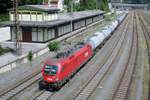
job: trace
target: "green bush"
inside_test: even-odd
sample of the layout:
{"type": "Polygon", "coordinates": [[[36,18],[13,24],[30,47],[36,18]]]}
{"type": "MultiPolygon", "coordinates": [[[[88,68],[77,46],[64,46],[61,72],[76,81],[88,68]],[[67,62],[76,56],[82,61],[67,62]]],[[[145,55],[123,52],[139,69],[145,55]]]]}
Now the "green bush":
{"type": "Polygon", "coordinates": [[[33,55],[32,51],[29,51],[28,56],[28,60],[31,61],[32,61],[33,55]]]}
{"type": "Polygon", "coordinates": [[[28,61],[30,61],[30,66],[32,67],[33,54],[32,51],[29,51],[28,54],[27,59],[28,57],[28,61]]]}
{"type": "Polygon", "coordinates": [[[48,45],[49,51],[56,51],[60,48],[59,43],[60,42],[50,42],[48,45]]]}
{"type": "Polygon", "coordinates": [[[106,21],[111,21],[116,18],[116,14],[114,13],[113,13],[110,15],[105,14],[104,17],[106,21]]]}
{"type": "Polygon", "coordinates": [[[0,46],[0,55],[1,55],[10,51],[10,49],[4,48],[2,48],[1,44],[0,46]]]}

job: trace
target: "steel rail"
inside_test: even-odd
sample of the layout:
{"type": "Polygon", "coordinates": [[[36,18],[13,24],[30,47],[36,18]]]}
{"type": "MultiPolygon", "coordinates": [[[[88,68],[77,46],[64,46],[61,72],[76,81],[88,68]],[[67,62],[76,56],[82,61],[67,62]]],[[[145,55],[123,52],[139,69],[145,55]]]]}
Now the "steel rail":
{"type": "MultiPolygon", "coordinates": [[[[144,15],[147,13],[143,13],[141,12],[137,14],[139,15],[139,20],[141,23],[140,22],[144,35],[144,36],[146,40],[147,49],[149,60],[149,68],[148,66],[149,70],[149,77],[150,75],[150,34],[149,33],[150,31],[148,27],[149,26],[148,23],[150,22],[148,17],[150,17],[149,15],[144,15]]],[[[148,82],[149,80],[149,91],[148,89],[149,93],[145,95],[148,95],[148,100],[150,99],[150,76],[148,82]]]]}
{"type": "MultiPolygon", "coordinates": [[[[41,77],[40,71],[36,72],[26,77],[20,81],[16,84],[12,86],[11,87],[6,89],[2,92],[0,94],[0,99],[6,100],[10,99],[14,97],[18,94],[23,91],[30,86],[38,81],[41,77]]],[[[75,34],[73,35],[72,35],[62,40],[61,41],[74,37],[79,35],[81,34],[75,34]]],[[[87,29],[85,30],[84,31],[88,30],[86,31],[90,31],[87,29]]],[[[90,27],[96,26],[94,25],[90,27]]],[[[82,34],[83,32],[83,31],[81,32],[82,34]]],[[[103,20],[100,22],[101,23],[103,20]]]]}
{"type": "MultiPolygon", "coordinates": [[[[119,99],[124,100],[126,99],[128,94],[128,90],[131,84],[131,81],[132,77],[135,67],[137,56],[137,51],[138,45],[137,38],[138,38],[136,34],[137,30],[136,24],[135,21],[136,21],[135,18],[136,18],[134,13],[133,17],[134,15],[134,19],[132,19],[133,23],[133,30],[132,37],[133,37],[132,40],[132,44],[130,49],[129,58],[126,64],[124,71],[121,76],[122,76],[116,89],[113,94],[112,98],[110,99],[114,100],[118,100],[119,99]]],[[[128,29],[131,30],[132,30],[132,29],[128,29]]]]}
{"type": "MultiPolygon", "coordinates": [[[[74,99],[79,100],[81,99],[86,100],[91,94],[93,92],[97,86],[107,73],[111,67],[111,66],[113,63],[115,59],[113,59],[113,60],[107,70],[105,70],[101,78],[102,79],[97,78],[99,77],[98,74],[101,70],[103,72],[101,69],[103,68],[101,67],[99,68],[90,79],[85,85],[79,92],[78,94],[74,96],[74,99]]],[[[128,30],[126,29],[128,28],[125,28],[123,33],[124,33],[128,30]]],[[[125,39],[123,39],[122,43],[125,42],[125,39]]],[[[116,58],[117,54],[116,54],[114,58],[115,58],[116,58]]],[[[128,25],[129,23],[125,26],[128,27],[128,25]]],[[[121,46],[120,49],[118,51],[122,50],[121,49],[121,46]]],[[[104,64],[101,66],[104,66],[105,62],[104,64]]],[[[112,51],[111,54],[113,53],[112,51]]],[[[107,61],[109,58],[106,60],[107,61]]]]}

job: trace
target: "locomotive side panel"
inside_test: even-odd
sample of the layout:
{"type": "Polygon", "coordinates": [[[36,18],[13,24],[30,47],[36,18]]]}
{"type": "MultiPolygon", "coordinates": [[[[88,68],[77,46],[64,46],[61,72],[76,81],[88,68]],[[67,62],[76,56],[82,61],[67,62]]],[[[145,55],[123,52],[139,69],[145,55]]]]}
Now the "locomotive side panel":
{"type": "Polygon", "coordinates": [[[65,66],[62,66],[61,72],[59,76],[60,76],[60,80],[62,81],[63,79],[68,78],[74,73],[78,70],[77,69],[81,67],[93,54],[93,52],[91,46],[87,45],[86,45],[78,51],[73,54],[75,55],[73,55],[67,59],[65,60],[67,60],[65,64],[63,65],[65,66]]]}

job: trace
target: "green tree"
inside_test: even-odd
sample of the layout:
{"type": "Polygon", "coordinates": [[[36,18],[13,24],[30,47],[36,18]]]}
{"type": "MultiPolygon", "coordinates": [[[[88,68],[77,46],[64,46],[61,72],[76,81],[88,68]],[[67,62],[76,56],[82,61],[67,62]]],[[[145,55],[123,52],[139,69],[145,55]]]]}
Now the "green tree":
{"type": "Polygon", "coordinates": [[[20,5],[31,4],[41,4],[43,0],[20,0],[19,4],[20,2],[20,5]]]}
{"type": "MultiPolygon", "coordinates": [[[[6,10],[13,7],[13,0],[0,0],[0,14],[3,13],[7,13],[8,11],[6,10]]],[[[18,0],[19,4],[19,5],[32,4],[41,4],[43,0],[18,0]]]]}
{"type": "Polygon", "coordinates": [[[80,11],[80,4],[78,2],[77,4],[74,4],[73,8],[74,6],[74,11],[80,11]]]}
{"type": "Polygon", "coordinates": [[[32,67],[33,54],[32,51],[29,51],[28,54],[27,59],[28,57],[28,61],[30,61],[30,66],[32,67]]]}
{"type": "Polygon", "coordinates": [[[89,0],[89,4],[88,2],[87,5],[86,9],[88,10],[92,10],[97,8],[96,0],[89,0]]]}
{"type": "Polygon", "coordinates": [[[0,13],[6,13],[8,8],[11,8],[13,4],[12,4],[11,0],[0,0],[0,13]]]}
{"type": "Polygon", "coordinates": [[[80,0],[80,10],[85,10],[86,9],[87,1],[88,0],[80,0]]]}
{"type": "Polygon", "coordinates": [[[108,1],[106,0],[81,0],[80,2],[81,10],[87,10],[100,9],[106,11],[110,10],[109,9],[108,5],[108,1]]]}
{"type": "Polygon", "coordinates": [[[64,0],[64,3],[67,7],[67,11],[70,12],[76,11],[80,11],[80,5],[76,3],[75,4],[75,0],[64,0]]]}
{"type": "Polygon", "coordinates": [[[50,42],[48,45],[49,51],[56,51],[56,53],[59,48],[60,48],[59,43],[60,42],[57,42],[53,41],[55,42],[50,42]]]}
{"type": "Polygon", "coordinates": [[[109,11],[108,1],[106,0],[102,0],[100,7],[100,9],[105,11],[109,11]]]}

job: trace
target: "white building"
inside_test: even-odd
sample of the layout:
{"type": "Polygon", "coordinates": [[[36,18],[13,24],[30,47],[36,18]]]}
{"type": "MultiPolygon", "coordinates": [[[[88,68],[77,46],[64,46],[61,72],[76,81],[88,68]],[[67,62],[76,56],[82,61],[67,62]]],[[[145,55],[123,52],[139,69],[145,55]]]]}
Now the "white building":
{"type": "MultiPolygon", "coordinates": [[[[54,7],[50,7],[47,5],[24,5],[26,6],[21,6],[17,9],[19,9],[19,15],[18,13],[19,19],[19,21],[48,21],[57,20],[58,18],[58,14],[56,13],[60,10],[54,7]]],[[[14,19],[14,13],[12,9],[10,9],[9,14],[10,21],[13,21],[14,19]]]]}
{"type": "MultiPolygon", "coordinates": [[[[87,26],[96,22],[103,19],[103,14],[105,14],[101,11],[86,11],[70,13],[58,14],[59,10],[57,6],[51,5],[51,6],[47,4],[42,4],[44,5],[31,5],[19,6],[18,8],[19,16],[20,34],[20,40],[23,42],[37,42],[44,43],[54,39],[60,37],[73,31],[75,31],[82,28],[86,28],[87,26]]],[[[10,21],[3,23],[5,25],[10,27],[11,39],[11,41],[16,41],[16,35],[14,19],[14,13],[13,9],[9,9],[10,19],[10,21]]]]}
{"type": "Polygon", "coordinates": [[[43,4],[46,4],[50,6],[48,7],[56,7],[62,11],[63,9],[64,11],[63,7],[64,9],[63,4],[64,6],[64,0],[43,0],[43,4]]]}

